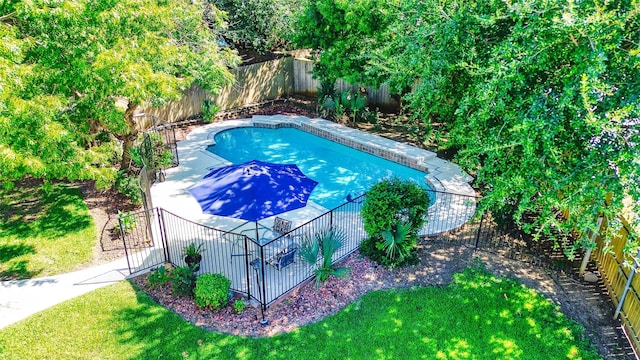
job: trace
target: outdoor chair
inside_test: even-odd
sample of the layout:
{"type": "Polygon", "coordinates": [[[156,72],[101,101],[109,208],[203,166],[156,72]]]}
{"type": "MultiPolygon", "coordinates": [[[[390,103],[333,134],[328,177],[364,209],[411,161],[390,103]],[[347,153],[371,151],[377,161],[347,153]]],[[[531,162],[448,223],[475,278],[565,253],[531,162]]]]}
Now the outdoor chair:
{"type": "Polygon", "coordinates": [[[272,266],[277,270],[283,269],[295,262],[295,255],[298,249],[298,245],[295,243],[291,243],[288,248],[282,250],[277,253],[271,258],[267,259],[267,263],[272,266]]]}
{"type": "Polygon", "coordinates": [[[280,217],[274,217],[274,223],[272,228],[267,228],[262,234],[260,238],[263,239],[268,239],[268,240],[282,236],[291,231],[292,223],[291,221],[280,217]]]}

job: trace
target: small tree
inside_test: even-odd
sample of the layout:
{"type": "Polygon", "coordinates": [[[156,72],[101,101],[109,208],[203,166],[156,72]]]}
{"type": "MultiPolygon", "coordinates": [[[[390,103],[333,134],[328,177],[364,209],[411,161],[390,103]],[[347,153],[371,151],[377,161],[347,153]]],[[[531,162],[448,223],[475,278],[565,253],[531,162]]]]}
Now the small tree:
{"type": "Polygon", "coordinates": [[[139,130],[133,115],[139,105],[162,105],[179,98],[194,83],[213,93],[232,82],[233,76],[230,69],[240,61],[236,54],[219,46],[214,30],[224,26],[218,11],[208,24],[203,21],[203,4],[199,2],[175,2],[143,0],[118,0],[107,2],[80,0],[63,0],[51,2],[8,1],[0,4],[0,36],[3,40],[0,47],[0,134],[0,182],[6,184],[30,176],[47,180],[59,179],[74,180],[94,179],[98,187],[106,188],[114,182],[118,169],[128,169],[131,162],[131,150],[139,130]]]}
{"type": "Polygon", "coordinates": [[[362,253],[368,256],[375,261],[391,267],[400,266],[407,263],[411,260],[411,254],[414,250],[417,243],[418,231],[424,224],[429,203],[429,199],[426,189],[415,182],[393,178],[376,183],[367,193],[361,213],[364,223],[365,230],[369,236],[361,245],[360,249],[362,253]]]}

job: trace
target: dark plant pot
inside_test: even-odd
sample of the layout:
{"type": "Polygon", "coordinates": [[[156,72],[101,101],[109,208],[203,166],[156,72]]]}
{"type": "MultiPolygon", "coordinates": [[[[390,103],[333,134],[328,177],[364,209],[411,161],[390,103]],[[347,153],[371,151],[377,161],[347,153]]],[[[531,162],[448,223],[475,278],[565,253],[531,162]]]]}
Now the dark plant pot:
{"type": "Polygon", "coordinates": [[[196,272],[200,270],[200,264],[202,259],[202,255],[198,255],[196,256],[186,256],[184,260],[186,264],[196,272]]]}

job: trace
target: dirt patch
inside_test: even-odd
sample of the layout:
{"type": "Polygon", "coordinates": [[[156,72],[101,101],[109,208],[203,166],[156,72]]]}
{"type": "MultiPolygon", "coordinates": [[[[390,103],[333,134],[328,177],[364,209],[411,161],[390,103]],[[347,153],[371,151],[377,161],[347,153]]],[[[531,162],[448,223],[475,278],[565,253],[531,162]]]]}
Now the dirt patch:
{"type": "Polygon", "coordinates": [[[95,224],[97,235],[97,242],[94,248],[94,264],[103,263],[124,257],[125,253],[123,243],[121,239],[114,231],[114,227],[118,226],[118,211],[128,212],[140,209],[131,203],[127,198],[111,189],[105,190],[97,190],[93,182],[88,181],[79,183],[77,185],[82,193],[83,197],[95,224]]]}

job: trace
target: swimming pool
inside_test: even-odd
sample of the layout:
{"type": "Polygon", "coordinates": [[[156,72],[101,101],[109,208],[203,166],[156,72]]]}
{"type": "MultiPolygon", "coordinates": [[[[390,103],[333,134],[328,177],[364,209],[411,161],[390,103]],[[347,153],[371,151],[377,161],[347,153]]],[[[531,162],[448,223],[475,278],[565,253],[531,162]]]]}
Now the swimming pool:
{"type": "Polygon", "coordinates": [[[366,191],[379,180],[395,176],[407,180],[412,180],[428,188],[425,179],[426,173],[323,138],[292,127],[285,127],[276,129],[257,127],[239,127],[217,133],[214,138],[216,144],[208,146],[207,150],[235,164],[255,159],[275,163],[296,164],[306,175],[319,182],[309,199],[328,209],[332,209],[343,204],[348,194],[356,195],[366,191]]]}

